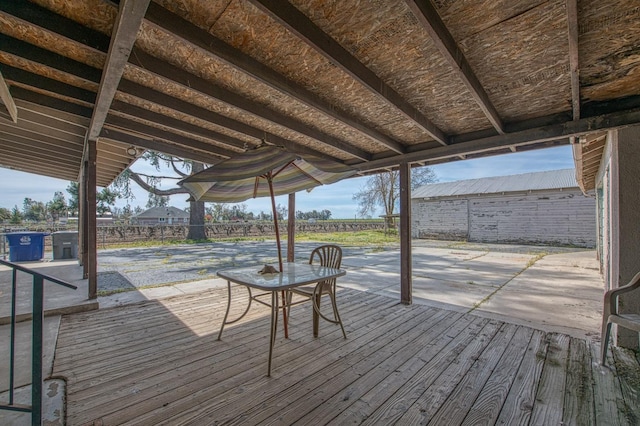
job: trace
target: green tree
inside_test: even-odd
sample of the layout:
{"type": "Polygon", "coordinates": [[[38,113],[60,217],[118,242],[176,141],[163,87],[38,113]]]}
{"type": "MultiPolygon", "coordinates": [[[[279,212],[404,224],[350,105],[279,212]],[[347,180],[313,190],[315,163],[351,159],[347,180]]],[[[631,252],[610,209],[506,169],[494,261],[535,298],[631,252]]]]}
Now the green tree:
{"type": "Polygon", "coordinates": [[[225,209],[226,210],[228,209],[226,203],[215,203],[206,209],[206,214],[210,215],[214,222],[218,222],[224,220],[225,209]]]}
{"type": "Polygon", "coordinates": [[[169,204],[169,196],[158,195],[150,192],[148,195],[148,200],[146,204],[147,209],[155,207],[167,207],[169,204]]]}
{"type": "Polygon", "coordinates": [[[70,182],[66,189],[67,193],[69,193],[70,197],[68,201],[68,210],[71,215],[76,216],[78,215],[79,207],[78,201],[79,197],[79,186],[78,182],[70,182]]]}
{"type": "Polygon", "coordinates": [[[0,221],[2,221],[9,220],[11,217],[11,212],[10,210],[6,208],[0,207],[0,221]]]}
{"type": "MultiPolygon", "coordinates": [[[[108,188],[104,188],[100,191],[96,193],[96,209],[98,214],[102,215],[107,212],[110,212],[115,203],[116,200],[122,196],[116,187],[110,187],[108,188]]],[[[70,182],[66,189],[70,196],[67,206],[69,213],[73,215],[78,215],[79,211],[79,182],[70,182]]]]}
{"type": "Polygon", "coordinates": [[[13,224],[19,224],[23,221],[23,216],[16,204],[12,210],[11,212],[10,223],[13,224]]]}
{"type": "MultiPolygon", "coordinates": [[[[375,214],[378,208],[382,207],[385,215],[387,215],[387,221],[392,222],[393,219],[389,216],[394,214],[395,209],[398,205],[400,193],[399,182],[399,171],[385,171],[369,177],[366,181],[364,187],[359,191],[353,195],[353,199],[358,202],[359,208],[358,212],[362,217],[375,214]]],[[[416,167],[411,170],[411,188],[414,189],[425,184],[437,182],[437,177],[431,168],[427,167],[416,167]]]]}
{"type": "Polygon", "coordinates": [[[115,190],[108,188],[104,188],[96,194],[96,210],[99,215],[103,215],[106,213],[111,211],[111,207],[114,205],[116,200],[119,196],[119,192],[115,190]]]}
{"type": "Polygon", "coordinates": [[[47,209],[44,203],[34,200],[30,198],[26,197],[23,202],[23,217],[25,220],[38,221],[42,221],[46,220],[47,216],[47,209]]]}
{"type": "Polygon", "coordinates": [[[67,204],[63,192],[59,191],[54,193],[54,197],[51,201],[47,203],[46,207],[54,222],[59,220],[59,218],[65,214],[67,210],[67,204]]]}

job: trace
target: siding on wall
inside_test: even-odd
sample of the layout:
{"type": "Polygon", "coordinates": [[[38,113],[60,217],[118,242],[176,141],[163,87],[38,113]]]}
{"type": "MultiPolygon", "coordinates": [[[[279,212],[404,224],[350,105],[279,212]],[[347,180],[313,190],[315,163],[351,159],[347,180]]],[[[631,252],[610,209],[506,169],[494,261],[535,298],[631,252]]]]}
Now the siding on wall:
{"type": "Polygon", "coordinates": [[[412,216],[413,220],[412,229],[415,238],[458,240],[467,240],[469,230],[468,219],[468,202],[465,198],[456,200],[438,200],[426,202],[412,202],[412,216]]]}
{"type": "Polygon", "coordinates": [[[582,247],[594,247],[596,242],[596,216],[595,199],[586,197],[578,190],[550,191],[537,191],[526,194],[490,194],[453,200],[413,200],[414,237],[419,238],[463,239],[480,242],[515,243],[555,245],[570,245],[582,247]]]}

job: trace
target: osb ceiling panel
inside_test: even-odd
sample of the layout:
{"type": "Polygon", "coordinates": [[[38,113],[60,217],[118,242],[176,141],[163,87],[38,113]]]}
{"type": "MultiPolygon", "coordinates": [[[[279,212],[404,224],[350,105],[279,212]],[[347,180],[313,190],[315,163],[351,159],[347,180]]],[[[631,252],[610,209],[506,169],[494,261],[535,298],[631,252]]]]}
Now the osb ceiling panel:
{"type": "MultiPolygon", "coordinates": [[[[94,112],[108,110],[99,140],[99,178],[108,184],[130,160],[122,157],[122,148],[156,149],[211,163],[264,142],[284,146],[295,153],[318,155],[351,165],[364,173],[395,167],[402,162],[428,164],[569,143],[569,138],[640,122],[640,0],[434,0],[430,3],[411,0],[219,0],[153,0],[136,26],[115,26],[116,21],[136,19],[132,14],[119,17],[118,9],[132,5],[131,0],[22,0],[0,3],[0,70],[14,97],[89,123],[94,112]],[[104,70],[129,49],[128,62],[118,70],[114,98],[99,98],[104,70]],[[113,41],[130,39],[113,28],[129,28],[135,44],[108,51],[113,41]],[[575,28],[578,43],[570,42],[569,33],[575,28]],[[572,1],[576,2],[577,16],[570,16],[572,1]]],[[[34,133],[43,170],[35,162],[23,166],[46,175],[78,176],[82,144],[69,136],[76,149],[56,165],[45,134],[34,133]]],[[[24,136],[3,131],[4,154],[19,157],[24,150],[24,136]]],[[[21,120],[16,128],[26,133],[39,129],[21,120]]],[[[52,120],[51,134],[64,135],[64,119],[57,127],[52,120]]],[[[8,168],[17,164],[13,158],[2,162],[8,168]]],[[[7,120],[7,111],[1,107],[0,118],[7,120]]]]}

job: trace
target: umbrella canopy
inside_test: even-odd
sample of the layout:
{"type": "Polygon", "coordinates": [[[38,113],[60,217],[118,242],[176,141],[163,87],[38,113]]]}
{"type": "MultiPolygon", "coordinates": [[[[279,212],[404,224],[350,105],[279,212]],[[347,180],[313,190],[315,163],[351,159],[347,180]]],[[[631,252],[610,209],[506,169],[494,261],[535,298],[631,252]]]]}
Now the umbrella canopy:
{"type": "Polygon", "coordinates": [[[178,183],[188,190],[196,200],[214,202],[236,203],[252,198],[271,196],[270,185],[271,180],[274,196],[290,194],[325,184],[330,184],[355,174],[356,171],[345,165],[321,158],[312,156],[301,157],[276,146],[262,145],[216,164],[201,172],[184,179],[178,183]]]}
{"type": "Polygon", "coordinates": [[[275,196],[289,194],[326,184],[330,184],[356,174],[355,170],[342,164],[314,156],[300,156],[275,146],[265,144],[223,161],[203,171],[188,177],[177,183],[189,191],[195,199],[200,201],[234,203],[252,198],[270,196],[275,226],[280,271],[282,271],[282,259],[275,201],[275,196]]]}

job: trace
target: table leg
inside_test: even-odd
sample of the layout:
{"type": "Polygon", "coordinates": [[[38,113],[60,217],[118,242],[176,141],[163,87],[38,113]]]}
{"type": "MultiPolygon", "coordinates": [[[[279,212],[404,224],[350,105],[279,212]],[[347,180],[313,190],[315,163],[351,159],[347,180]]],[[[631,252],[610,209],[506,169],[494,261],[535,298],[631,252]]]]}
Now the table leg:
{"type": "Polygon", "coordinates": [[[272,291],[272,304],[271,325],[270,342],[268,362],[268,371],[267,376],[270,377],[271,375],[271,369],[273,350],[276,336],[277,328],[277,318],[279,314],[278,299],[278,295],[277,291],[272,291]]]}
{"type": "Polygon", "coordinates": [[[218,336],[217,340],[221,340],[221,336],[228,317],[230,311],[231,299],[231,285],[230,281],[227,281],[228,289],[228,301],[226,310],[225,314],[218,336]]]}
{"type": "Polygon", "coordinates": [[[230,310],[231,300],[232,296],[231,295],[231,282],[227,280],[228,290],[228,302],[225,314],[218,336],[217,340],[221,340],[221,336],[224,329],[225,325],[232,324],[241,320],[248,312],[251,306],[251,303],[253,299],[251,288],[244,286],[247,290],[248,294],[248,302],[244,312],[237,318],[232,321],[227,321],[230,310]]]}
{"type": "Polygon", "coordinates": [[[283,305],[282,303],[283,315],[284,333],[284,337],[288,339],[288,322],[286,306],[286,295],[285,291],[282,291],[283,305]]]}

